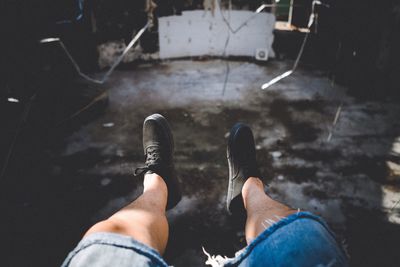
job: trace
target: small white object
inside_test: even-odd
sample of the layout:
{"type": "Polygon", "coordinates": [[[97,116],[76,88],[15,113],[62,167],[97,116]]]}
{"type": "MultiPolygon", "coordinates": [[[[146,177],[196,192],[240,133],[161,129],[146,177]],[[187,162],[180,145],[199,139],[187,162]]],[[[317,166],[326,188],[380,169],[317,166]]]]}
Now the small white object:
{"type": "Polygon", "coordinates": [[[58,38],[47,38],[40,40],[40,43],[44,43],[55,42],[57,42],[61,40],[58,38]]]}
{"type": "Polygon", "coordinates": [[[261,145],[256,145],[256,150],[261,150],[262,149],[261,145]]]}
{"type": "Polygon", "coordinates": [[[257,9],[255,12],[255,13],[259,13],[265,9],[268,5],[264,4],[262,5],[258,8],[257,9]]]}
{"type": "Polygon", "coordinates": [[[264,90],[276,83],[285,78],[289,76],[293,73],[293,70],[290,70],[278,76],[267,83],[263,84],[261,88],[263,90],[264,90]]]}
{"type": "Polygon", "coordinates": [[[392,146],[392,149],[391,154],[395,155],[396,156],[400,156],[400,137],[397,137],[394,142],[392,146]]]}
{"type": "Polygon", "coordinates": [[[6,99],[9,101],[7,102],[18,103],[20,102],[18,99],[10,97],[11,98],[6,99]]]}
{"type": "Polygon", "coordinates": [[[100,182],[102,186],[106,186],[110,184],[111,183],[111,179],[107,178],[103,178],[100,182]]]}
{"type": "Polygon", "coordinates": [[[256,60],[263,61],[267,61],[268,59],[268,49],[263,48],[260,48],[256,49],[256,54],[255,56],[256,60]]]}
{"type": "Polygon", "coordinates": [[[116,154],[117,156],[122,157],[125,155],[124,151],[121,149],[117,149],[116,154]]]}
{"type": "Polygon", "coordinates": [[[279,175],[278,177],[277,175],[277,179],[280,181],[284,180],[284,176],[283,175],[279,175]]]}
{"type": "Polygon", "coordinates": [[[273,151],[275,152],[271,152],[272,157],[275,159],[277,159],[281,157],[282,156],[282,152],[278,151],[273,151]]]}
{"type": "Polygon", "coordinates": [[[115,125],[113,122],[109,122],[107,123],[103,123],[103,127],[107,128],[111,128],[112,127],[115,125]]]}

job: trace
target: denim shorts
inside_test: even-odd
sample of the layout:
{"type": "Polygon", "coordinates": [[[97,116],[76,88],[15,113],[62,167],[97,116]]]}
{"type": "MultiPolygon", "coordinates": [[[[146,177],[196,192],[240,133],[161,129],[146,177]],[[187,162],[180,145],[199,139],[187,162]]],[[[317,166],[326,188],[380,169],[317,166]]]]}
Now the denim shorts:
{"type": "MultiPolygon", "coordinates": [[[[280,220],[269,227],[256,238],[234,258],[221,261],[214,261],[213,266],[219,265],[226,266],[329,266],[348,266],[346,256],[340,245],[336,242],[335,237],[325,222],[319,217],[307,212],[298,212],[280,220]]],[[[127,236],[110,233],[96,233],[84,238],[68,256],[63,263],[62,267],[91,266],[112,266],[127,267],[138,266],[142,267],[169,266],[157,251],[127,236]]]]}

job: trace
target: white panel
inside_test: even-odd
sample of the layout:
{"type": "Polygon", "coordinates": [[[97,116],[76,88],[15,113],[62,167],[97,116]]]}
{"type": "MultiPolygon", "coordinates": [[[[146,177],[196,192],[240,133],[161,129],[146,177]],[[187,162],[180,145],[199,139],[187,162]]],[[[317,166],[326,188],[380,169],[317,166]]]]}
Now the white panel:
{"type": "Polygon", "coordinates": [[[229,34],[229,41],[224,55],[241,56],[249,56],[254,57],[257,49],[264,49],[272,54],[271,47],[273,40],[273,32],[275,21],[275,17],[269,13],[256,13],[248,11],[223,11],[223,15],[229,22],[233,31],[237,29],[247,21],[245,25],[236,32],[230,31],[228,26],[223,19],[219,10],[215,10],[215,16],[212,16],[211,12],[206,12],[202,10],[197,10],[193,11],[184,11],[181,16],[172,16],[159,18],[159,31],[160,53],[160,58],[168,58],[209,55],[214,56],[223,56],[226,42],[229,34]]]}

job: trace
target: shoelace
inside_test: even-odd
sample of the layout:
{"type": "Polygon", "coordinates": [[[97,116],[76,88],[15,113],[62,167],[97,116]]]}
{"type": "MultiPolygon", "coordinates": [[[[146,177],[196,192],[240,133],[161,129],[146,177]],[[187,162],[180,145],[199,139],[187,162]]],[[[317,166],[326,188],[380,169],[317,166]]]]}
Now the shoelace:
{"type": "Polygon", "coordinates": [[[136,168],[134,172],[134,176],[137,176],[142,174],[150,170],[150,171],[154,171],[154,167],[159,163],[160,159],[160,153],[159,148],[154,146],[155,147],[149,147],[146,152],[146,159],[145,166],[140,167],[136,168]]]}

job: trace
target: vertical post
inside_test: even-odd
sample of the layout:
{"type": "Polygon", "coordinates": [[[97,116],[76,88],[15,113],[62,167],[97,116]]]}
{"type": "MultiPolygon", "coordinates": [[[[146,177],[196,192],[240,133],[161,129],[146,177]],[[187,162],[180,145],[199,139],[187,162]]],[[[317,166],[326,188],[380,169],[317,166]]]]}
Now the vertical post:
{"type": "Polygon", "coordinates": [[[291,25],[292,25],[292,21],[293,11],[294,0],[291,0],[290,3],[289,9],[288,24],[291,25]]]}
{"type": "Polygon", "coordinates": [[[271,9],[271,13],[276,16],[276,10],[277,8],[276,3],[280,1],[278,0],[272,0],[271,2],[272,4],[271,9]]]}

